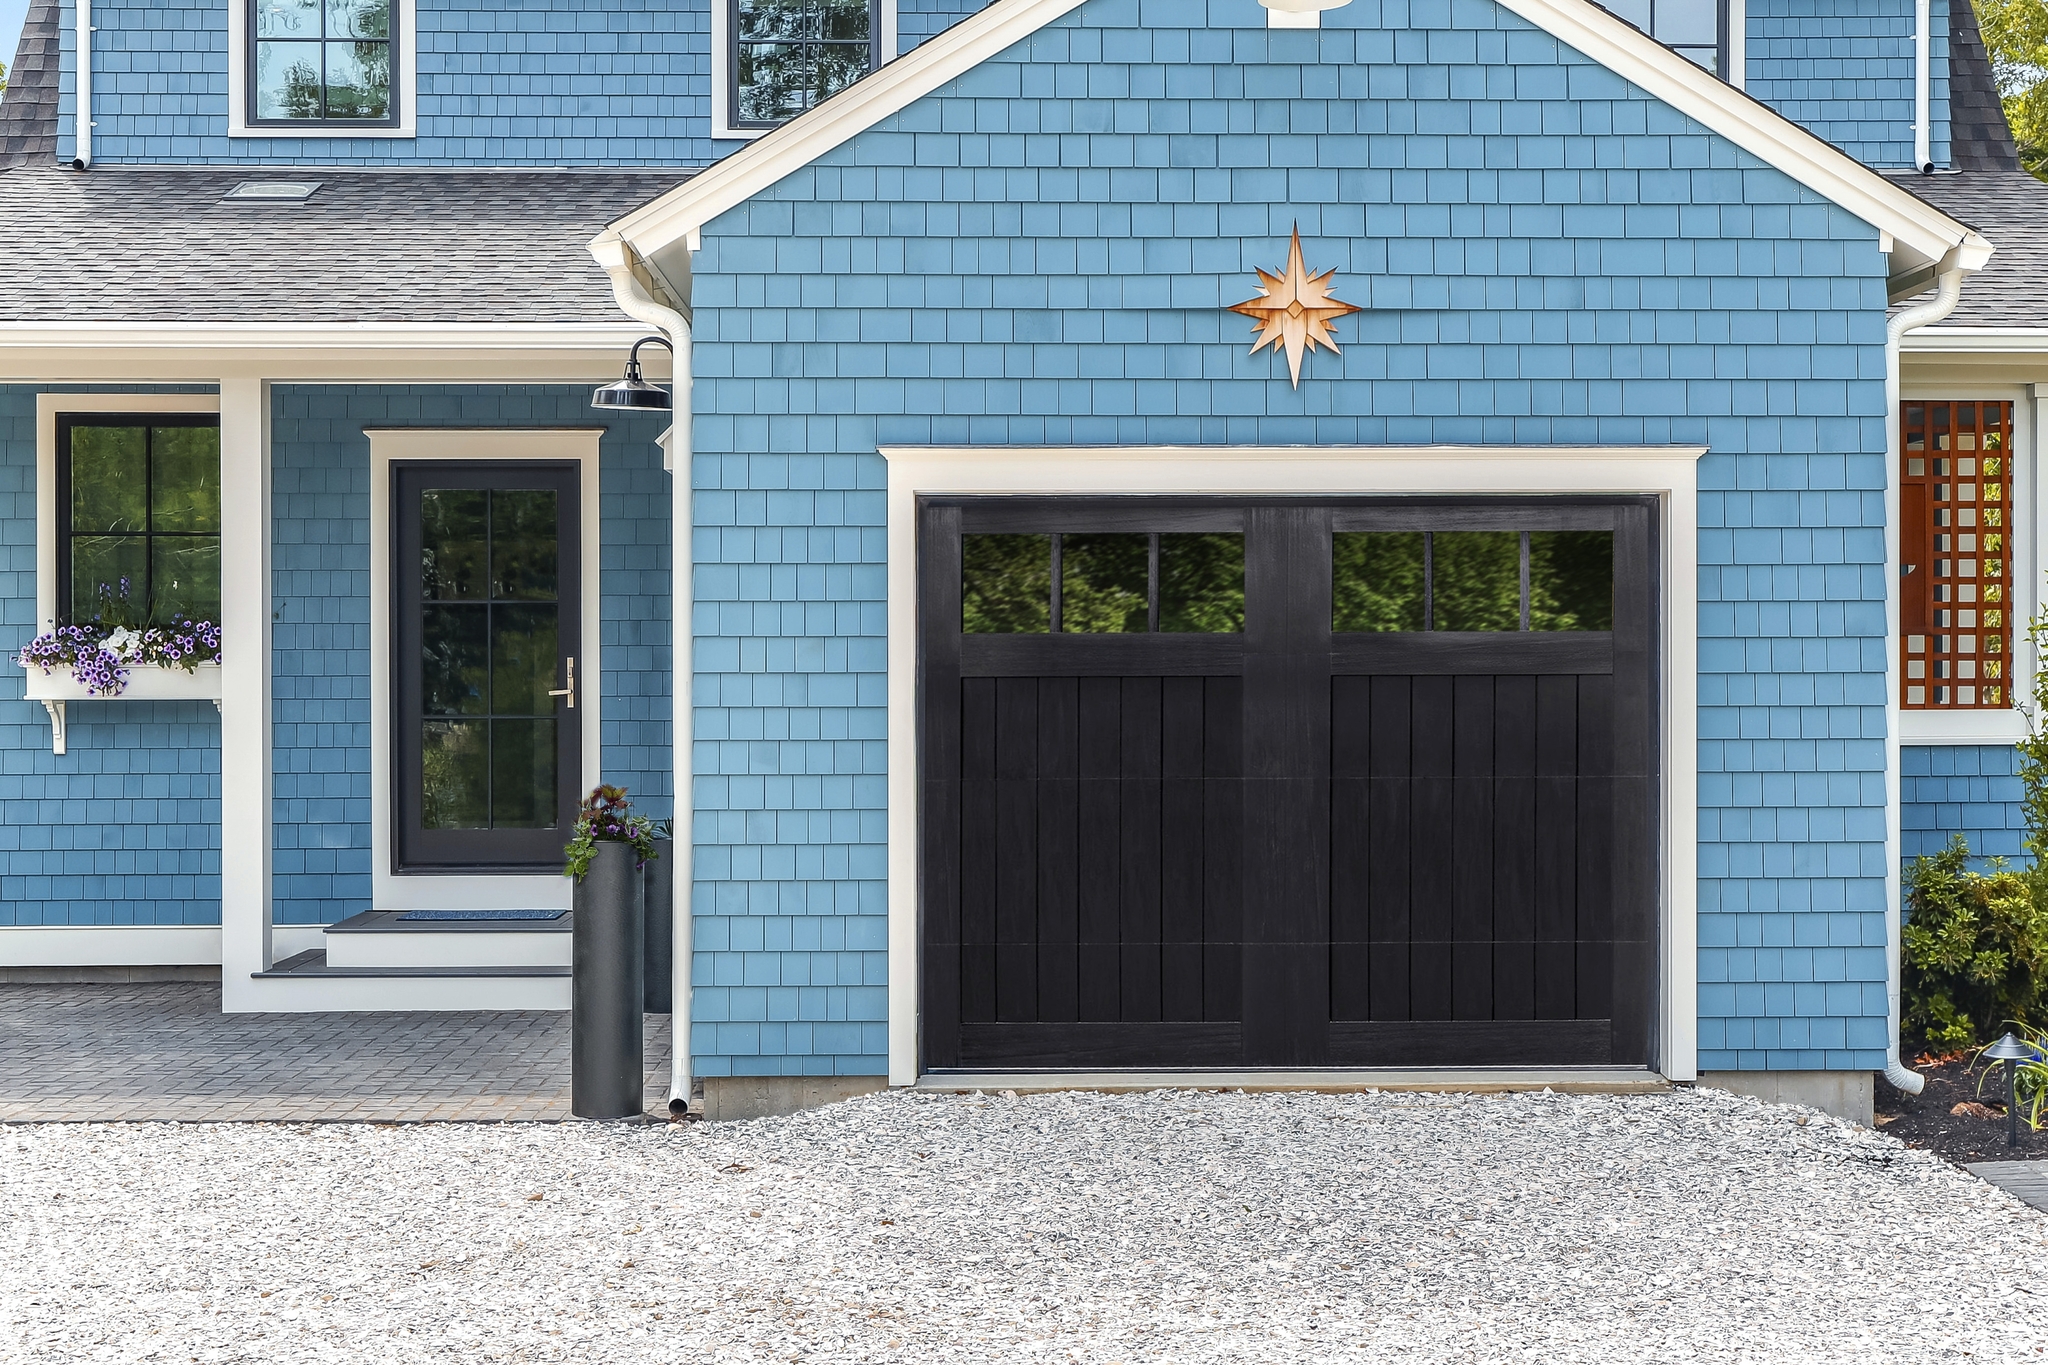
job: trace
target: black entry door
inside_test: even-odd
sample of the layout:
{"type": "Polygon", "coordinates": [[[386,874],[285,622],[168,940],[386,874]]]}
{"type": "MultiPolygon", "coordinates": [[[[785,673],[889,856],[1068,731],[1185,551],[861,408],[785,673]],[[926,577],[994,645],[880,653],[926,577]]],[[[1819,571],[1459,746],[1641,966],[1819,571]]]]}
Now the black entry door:
{"type": "Polygon", "coordinates": [[[576,668],[580,649],[579,471],[573,463],[398,463],[393,466],[394,552],[394,856],[398,872],[558,870],[579,796],[581,761],[576,668]]]}
{"type": "Polygon", "coordinates": [[[1656,899],[1652,625],[1654,504],[1647,500],[1257,500],[994,498],[920,502],[920,670],[924,1064],[929,1068],[1647,1064],[1651,1055],[1656,899]]]}

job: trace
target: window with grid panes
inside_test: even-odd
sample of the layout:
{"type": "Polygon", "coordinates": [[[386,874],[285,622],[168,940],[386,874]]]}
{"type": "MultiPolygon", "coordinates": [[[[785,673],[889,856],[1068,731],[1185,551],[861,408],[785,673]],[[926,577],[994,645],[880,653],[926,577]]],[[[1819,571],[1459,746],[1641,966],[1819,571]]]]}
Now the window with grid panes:
{"type": "Polygon", "coordinates": [[[1909,709],[1947,710],[2004,708],[2010,705],[2008,662],[2012,652],[2010,533],[2012,404],[2008,402],[1914,402],[1902,404],[1901,595],[1902,706],[1909,709]]]}

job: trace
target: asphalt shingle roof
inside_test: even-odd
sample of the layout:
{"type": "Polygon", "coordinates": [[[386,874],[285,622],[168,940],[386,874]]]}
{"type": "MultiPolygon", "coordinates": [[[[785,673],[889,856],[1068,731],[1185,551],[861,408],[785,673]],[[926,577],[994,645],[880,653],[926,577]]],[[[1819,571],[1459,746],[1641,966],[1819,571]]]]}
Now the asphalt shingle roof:
{"type": "Polygon", "coordinates": [[[1903,180],[1905,187],[1960,221],[1975,228],[1996,247],[1989,263],[1966,282],[1959,307],[1940,327],[2048,328],[2048,184],[2016,168],[1918,176],[1903,180]]]}
{"type": "Polygon", "coordinates": [[[681,182],[688,171],[611,172],[317,171],[286,168],[197,170],[102,167],[80,174],[44,161],[0,175],[0,321],[393,322],[580,322],[624,320],[585,245],[605,224],[681,182]],[[245,181],[318,180],[321,188],[305,203],[223,200],[226,191],[245,181]]]}
{"type": "Polygon", "coordinates": [[[2019,164],[2016,147],[1998,95],[1993,72],[1973,6],[1964,0],[1951,4],[1950,81],[1950,118],[1953,167],[1962,171],[2017,169],[2019,164]]]}
{"type": "Polygon", "coordinates": [[[59,88],[59,0],[31,0],[13,62],[7,73],[8,90],[0,97],[0,170],[55,155],[59,88]]]}

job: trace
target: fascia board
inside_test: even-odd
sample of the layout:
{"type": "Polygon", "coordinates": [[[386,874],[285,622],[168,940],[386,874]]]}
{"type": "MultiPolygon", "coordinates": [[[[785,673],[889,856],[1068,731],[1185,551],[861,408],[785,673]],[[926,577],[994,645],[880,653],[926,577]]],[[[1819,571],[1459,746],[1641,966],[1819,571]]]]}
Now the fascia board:
{"type": "MultiPolygon", "coordinates": [[[[1942,260],[1961,247],[1960,268],[1974,271],[1990,253],[1989,244],[1960,223],[1814,135],[1586,0],[1498,0],[1506,9],[1896,239],[1892,271],[1942,260]]],[[[606,234],[624,237],[643,257],[663,250],[888,117],[1079,7],[1085,0],[1000,0],[986,9],[612,224],[606,234]]]]}
{"type": "Polygon", "coordinates": [[[1933,327],[1911,330],[1902,338],[1901,347],[1905,353],[1951,353],[2037,355],[2048,352],[2048,328],[1945,328],[1933,327]]]}
{"type": "Polygon", "coordinates": [[[248,348],[347,350],[610,350],[633,343],[646,329],[631,321],[572,324],[481,323],[477,324],[395,323],[316,325],[212,322],[178,323],[130,322],[0,323],[0,349],[139,347],[248,348]]]}

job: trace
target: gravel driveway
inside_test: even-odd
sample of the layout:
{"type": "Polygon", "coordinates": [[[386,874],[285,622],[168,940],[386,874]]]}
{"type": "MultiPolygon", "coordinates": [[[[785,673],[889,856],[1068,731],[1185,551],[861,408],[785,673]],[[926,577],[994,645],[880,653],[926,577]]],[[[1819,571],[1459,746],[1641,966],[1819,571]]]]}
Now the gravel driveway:
{"type": "Polygon", "coordinates": [[[696,1127],[155,1125],[0,1127],[0,1359],[36,1361],[1081,1361],[1859,1361],[2046,1360],[2048,1217],[1928,1155],[1827,1117],[1709,1091],[1642,1097],[1207,1094],[984,1096],[883,1094],[788,1118],[696,1127]]]}

